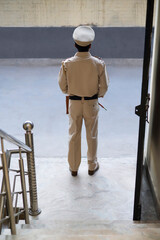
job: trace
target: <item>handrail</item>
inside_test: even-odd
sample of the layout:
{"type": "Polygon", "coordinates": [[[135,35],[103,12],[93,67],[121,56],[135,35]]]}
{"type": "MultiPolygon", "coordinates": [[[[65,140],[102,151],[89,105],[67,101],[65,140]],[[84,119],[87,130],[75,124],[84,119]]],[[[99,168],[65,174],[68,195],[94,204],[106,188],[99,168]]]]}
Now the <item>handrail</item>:
{"type": "Polygon", "coordinates": [[[33,150],[25,144],[14,137],[8,134],[7,133],[0,129],[0,137],[1,137],[6,140],[12,143],[25,150],[28,152],[30,152],[33,150]]]}
{"type": "MultiPolygon", "coordinates": [[[[18,192],[15,192],[16,176],[20,176],[22,190],[23,206],[25,211],[24,218],[27,225],[29,222],[29,215],[36,216],[41,213],[41,210],[38,208],[37,193],[36,175],[35,168],[34,147],[32,130],[34,125],[31,121],[27,121],[23,124],[23,128],[26,130],[25,137],[25,144],[7,133],[0,128],[0,138],[1,146],[0,157],[2,162],[2,166],[0,166],[0,170],[3,169],[3,175],[1,191],[0,198],[0,234],[1,232],[2,226],[1,224],[3,220],[3,209],[4,211],[5,204],[7,204],[8,211],[10,222],[11,233],[16,234],[15,218],[16,214],[14,212],[17,208],[18,192]],[[10,169],[11,154],[16,154],[19,153],[19,170],[14,169],[10,169]],[[8,150],[4,148],[4,140],[16,145],[19,148],[17,149],[8,150]],[[13,189],[11,193],[11,189],[9,175],[9,171],[14,171],[19,174],[14,175],[13,189]],[[23,162],[22,153],[26,153],[26,157],[28,169],[27,173],[24,169],[24,165],[23,162]],[[28,174],[29,186],[29,191],[26,190],[25,175],[28,174]],[[28,209],[27,196],[28,191],[30,195],[30,209],[28,209]],[[13,195],[16,194],[15,205],[13,208],[13,195]],[[4,197],[6,194],[6,203],[4,201],[4,197]]],[[[7,215],[4,218],[7,219],[7,215]]]]}

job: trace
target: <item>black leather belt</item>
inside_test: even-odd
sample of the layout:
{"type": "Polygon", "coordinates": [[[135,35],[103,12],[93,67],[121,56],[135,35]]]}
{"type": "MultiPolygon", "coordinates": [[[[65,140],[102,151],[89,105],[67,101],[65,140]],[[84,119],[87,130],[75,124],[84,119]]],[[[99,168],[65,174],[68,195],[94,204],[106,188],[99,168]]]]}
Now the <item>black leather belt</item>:
{"type": "MultiPolygon", "coordinates": [[[[96,94],[91,97],[84,97],[84,100],[89,100],[98,99],[98,94],[96,94]]],[[[82,98],[82,97],[74,95],[75,96],[69,96],[69,99],[74,100],[81,100],[82,98]]]]}

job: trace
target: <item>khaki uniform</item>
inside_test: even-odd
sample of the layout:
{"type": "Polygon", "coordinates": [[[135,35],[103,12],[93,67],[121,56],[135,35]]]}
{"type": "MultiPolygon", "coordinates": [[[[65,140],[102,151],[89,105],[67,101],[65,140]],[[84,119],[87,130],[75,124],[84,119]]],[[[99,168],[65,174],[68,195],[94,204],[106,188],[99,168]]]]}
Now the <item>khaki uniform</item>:
{"type": "Polygon", "coordinates": [[[88,148],[87,157],[89,170],[94,170],[97,166],[97,144],[98,122],[98,115],[99,107],[97,99],[88,100],[84,100],[84,97],[91,97],[96,94],[98,94],[98,97],[103,97],[108,89],[108,85],[109,81],[104,61],[92,56],[89,52],[77,52],[74,57],[69,58],[62,62],[62,66],[60,70],[59,77],[59,85],[63,93],[67,94],[71,96],[74,95],[82,97],[82,100],[69,100],[69,145],[68,160],[71,171],[78,171],[79,166],[81,162],[81,130],[83,118],[85,123],[88,148]]]}

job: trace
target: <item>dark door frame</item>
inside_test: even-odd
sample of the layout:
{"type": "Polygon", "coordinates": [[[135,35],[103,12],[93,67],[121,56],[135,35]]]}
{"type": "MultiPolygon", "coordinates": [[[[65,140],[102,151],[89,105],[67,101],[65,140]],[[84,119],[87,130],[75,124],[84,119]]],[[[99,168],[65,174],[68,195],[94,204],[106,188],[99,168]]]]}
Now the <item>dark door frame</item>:
{"type": "Polygon", "coordinates": [[[155,0],[147,0],[146,24],[145,33],[144,55],[143,62],[143,73],[142,80],[141,99],[141,103],[140,105],[135,107],[135,114],[136,114],[140,117],[139,122],[139,130],[138,143],[137,158],[136,179],[135,184],[135,188],[134,205],[133,220],[140,220],[141,218],[141,206],[140,195],[141,191],[142,175],[143,164],[144,150],[145,128],[147,119],[147,115],[149,104],[148,106],[149,98],[148,90],[149,80],[149,69],[151,53],[151,45],[152,37],[153,23],[154,1],[155,0]]]}

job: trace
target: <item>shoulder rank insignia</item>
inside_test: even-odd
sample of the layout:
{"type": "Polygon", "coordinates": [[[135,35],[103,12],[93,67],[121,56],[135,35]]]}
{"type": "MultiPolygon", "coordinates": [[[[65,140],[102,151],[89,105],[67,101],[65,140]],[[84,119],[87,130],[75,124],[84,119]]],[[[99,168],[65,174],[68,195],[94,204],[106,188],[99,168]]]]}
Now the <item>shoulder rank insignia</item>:
{"type": "Polygon", "coordinates": [[[95,56],[93,57],[100,59],[98,60],[102,60],[102,58],[97,56],[95,56]]]}

